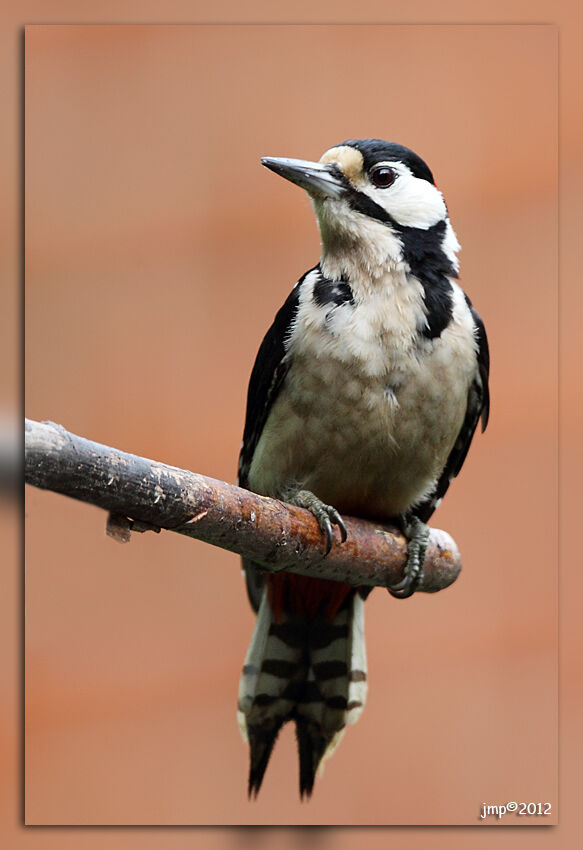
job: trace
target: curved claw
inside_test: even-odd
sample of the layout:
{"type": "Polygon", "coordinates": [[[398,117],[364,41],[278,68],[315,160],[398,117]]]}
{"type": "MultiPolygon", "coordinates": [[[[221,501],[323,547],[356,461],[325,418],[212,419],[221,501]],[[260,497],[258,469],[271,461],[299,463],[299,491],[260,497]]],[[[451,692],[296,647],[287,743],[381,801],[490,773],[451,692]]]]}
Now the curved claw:
{"type": "Polygon", "coordinates": [[[416,576],[406,575],[401,581],[394,585],[387,587],[388,592],[395,598],[404,599],[413,595],[422,577],[422,573],[420,573],[416,576]]]}
{"type": "Polygon", "coordinates": [[[340,532],[341,542],[345,542],[347,538],[347,533],[345,525],[338,511],[332,506],[320,502],[320,506],[314,506],[314,509],[310,509],[317,520],[321,530],[326,539],[326,547],[324,555],[327,556],[332,548],[333,540],[333,525],[338,525],[340,532]],[[318,509],[321,508],[321,514],[318,509]]]}
{"type": "Polygon", "coordinates": [[[408,551],[407,562],[402,580],[386,589],[394,598],[405,599],[414,594],[423,576],[423,567],[429,536],[429,527],[416,517],[412,517],[405,527],[405,533],[408,538],[408,551]]]}
{"type": "Polygon", "coordinates": [[[345,542],[347,538],[347,531],[343,520],[339,513],[333,506],[325,504],[310,491],[306,490],[301,490],[288,496],[288,501],[296,506],[305,508],[310,511],[317,521],[321,531],[325,537],[326,545],[324,557],[328,555],[332,547],[333,541],[333,525],[338,525],[340,532],[341,541],[345,542]]]}
{"type": "Polygon", "coordinates": [[[333,535],[332,524],[330,520],[329,516],[324,516],[322,520],[319,522],[320,528],[326,538],[326,544],[325,555],[327,556],[331,549],[333,541],[333,535]]]}

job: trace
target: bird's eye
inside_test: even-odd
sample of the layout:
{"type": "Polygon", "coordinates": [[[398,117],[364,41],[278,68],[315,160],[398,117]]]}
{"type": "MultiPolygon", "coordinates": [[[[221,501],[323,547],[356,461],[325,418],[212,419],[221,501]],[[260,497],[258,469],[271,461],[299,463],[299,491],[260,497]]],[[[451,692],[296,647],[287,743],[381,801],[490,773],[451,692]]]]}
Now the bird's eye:
{"type": "Polygon", "coordinates": [[[382,166],[373,170],[370,175],[371,180],[374,185],[379,188],[386,188],[391,185],[395,178],[395,174],[392,169],[386,166],[382,166]]]}

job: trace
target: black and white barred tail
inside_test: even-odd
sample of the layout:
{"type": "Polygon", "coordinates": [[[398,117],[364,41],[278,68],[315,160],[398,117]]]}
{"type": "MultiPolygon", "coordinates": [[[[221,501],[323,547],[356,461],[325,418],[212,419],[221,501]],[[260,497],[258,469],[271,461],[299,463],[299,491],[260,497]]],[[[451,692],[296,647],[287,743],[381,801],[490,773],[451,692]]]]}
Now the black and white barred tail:
{"type": "MultiPolygon", "coordinates": [[[[316,774],[341,739],[347,723],[356,723],[362,711],[367,693],[364,629],[364,600],[357,590],[348,587],[338,606],[338,583],[325,582],[333,588],[336,600],[333,609],[324,599],[315,610],[308,605],[298,613],[291,609],[289,593],[284,606],[274,599],[269,580],[261,601],[256,625],[245,661],[239,687],[238,719],[243,737],[250,745],[249,795],[257,795],[276,739],[282,725],[291,720],[295,723],[300,765],[300,796],[311,795],[316,774]]],[[[295,576],[285,575],[290,584],[312,581],[295,576]]]]}

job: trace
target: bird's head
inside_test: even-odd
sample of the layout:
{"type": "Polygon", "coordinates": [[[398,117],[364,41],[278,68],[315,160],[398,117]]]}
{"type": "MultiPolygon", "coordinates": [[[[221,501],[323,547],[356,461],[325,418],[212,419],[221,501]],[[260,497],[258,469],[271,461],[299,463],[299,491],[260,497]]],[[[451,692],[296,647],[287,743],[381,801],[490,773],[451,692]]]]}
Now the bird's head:
{"type": "Polygon", "coordinates": [[[383,274],[386,270],[404,264],[412,269],[419,260],[419,253],[442,253],[445,265],[451,265],[451,275],[457,274],[456,252],[459,245],[449,221],[445,202],[426,163],[415,153],[402,145],[375,139],[347,140],[327,150],[318,162],[284,158],[262,157],[263,165],[306,190],[313,201],[322,237],[323,260],[339,269],[343,273],[354,273],[354,266],[375,276],[383,274]]]}

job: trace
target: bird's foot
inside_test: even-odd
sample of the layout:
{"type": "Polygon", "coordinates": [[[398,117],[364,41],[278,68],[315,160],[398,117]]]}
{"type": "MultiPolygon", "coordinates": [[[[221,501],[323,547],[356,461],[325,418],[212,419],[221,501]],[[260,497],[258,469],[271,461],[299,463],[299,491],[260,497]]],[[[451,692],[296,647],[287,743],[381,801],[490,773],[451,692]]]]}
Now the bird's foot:
{"type": "Polygon", "coordinates": [[[430,532],[429,526],[416,517],[411,517],[403,529],[408,541],[408,552],[407,561],[404,572],[404,578],[398,583],[387,588],[390,594],[396,598],[405,599],[414,593],[423,577],[423,569],[430,532]]]}
{"type": "Polygon", "coordinates": [[[332,526],[336,525],[340,528],[341,541],[345,542],[347,538],[347,533],[345,525],[339,513],[333,506],[327,505],[315,496],[311,491],[305,490],[300,490],[287,495],[286,499],[289,503],[299,507],[304,508],[311,512],[317,521],[322,532],[325,536],[326,540],[326,548],[325,555],[328,555],[331,549],[333,540],[333,531],[332,526]]]}

